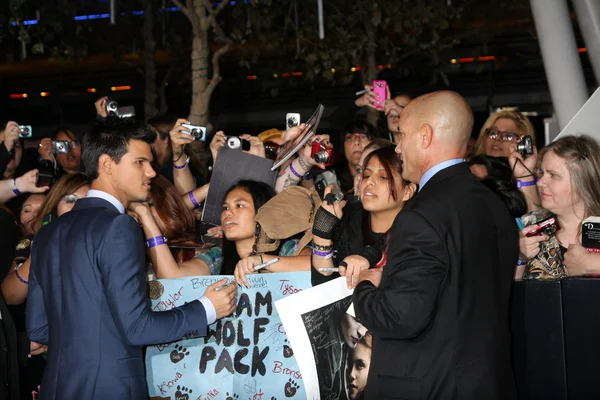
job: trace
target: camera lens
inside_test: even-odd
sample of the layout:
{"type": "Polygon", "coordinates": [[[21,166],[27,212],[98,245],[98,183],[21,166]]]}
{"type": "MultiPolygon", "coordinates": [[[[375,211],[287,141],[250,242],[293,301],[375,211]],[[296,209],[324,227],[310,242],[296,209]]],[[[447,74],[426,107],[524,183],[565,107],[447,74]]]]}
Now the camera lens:
{"type": "Polygon", "coordinates": [[[241,147],[241,142],[239,138],[235,137],[232,137],[227,140],[227,146],[232,149],[237,149],[241,147]]]}
{"type": "Polygon", "coordinates": [[[293,127],[298,125],[298,121],[295,118],[291,117],[290,117],[287,122],[289,127],[293,127]]]}
{"type": "Polygon", "coordinates": [[[319,163],[323,163],[323,164],[327,163],[329,159],[329,155],[326,151],[322,150],[323,151],[320,151],[314,155],[314,160],[319,163]]]}
{"type": "Polygon", "coordinates": [[[201,134],[199,130],[197,129],[192,129],[190,133],[193,138],[195,139],[199,139],[201,136],[201,134]]]}

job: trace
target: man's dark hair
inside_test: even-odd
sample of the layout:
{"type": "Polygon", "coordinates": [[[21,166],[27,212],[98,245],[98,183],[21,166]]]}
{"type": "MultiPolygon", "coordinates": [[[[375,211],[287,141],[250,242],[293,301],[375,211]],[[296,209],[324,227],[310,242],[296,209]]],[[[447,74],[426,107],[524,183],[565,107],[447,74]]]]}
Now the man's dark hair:
{"type": "Polygon", "coordinates": [[[122,120],[96,125],[88,134],[84,135],[82,142],[82,150],[81,159],[84,171],[87,175],[90,181],[97,179],[99,175],[98,168],[98,162],[101,155],[106,154],[110,156],[117,164],[127,152],[127,148],[130,141],[135,140],[142,141],[152,145],[156,139],[156,134],[154,130],[146,124],[132,120],[122,120]]]}

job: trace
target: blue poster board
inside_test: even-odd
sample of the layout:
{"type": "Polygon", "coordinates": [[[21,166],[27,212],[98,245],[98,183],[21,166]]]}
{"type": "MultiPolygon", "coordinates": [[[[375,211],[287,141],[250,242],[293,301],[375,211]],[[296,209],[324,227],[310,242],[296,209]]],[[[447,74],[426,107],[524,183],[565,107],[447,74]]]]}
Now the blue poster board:
{"type": "MultiPolygon", "coordinates": [[[[302,399],[306,397],[299,368],[275,307],[274,302],[311,287],[310,272],[295,272],[248,275],[250,288],[238,287],[236,308],[233,314],[210,325],[207,337],[187,339],[172,343],[148,347],[146,354],[147,383],[151,399],[195,400],[302,399]]],[[[152,301],[153,311],[164,311],[197,299],[202,296],[207,287],[224,277],[207,276],[160,280],[152,282],[151,292],[163,294],[152,301]]]]}

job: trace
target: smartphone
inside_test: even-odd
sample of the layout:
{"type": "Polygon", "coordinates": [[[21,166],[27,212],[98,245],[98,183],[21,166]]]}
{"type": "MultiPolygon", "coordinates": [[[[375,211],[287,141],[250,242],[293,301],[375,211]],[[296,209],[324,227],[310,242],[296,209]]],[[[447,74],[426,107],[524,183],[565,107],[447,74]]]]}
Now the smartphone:
{"type": "Polygon", "coordinates": [[[299,113],[287,113],[286,116],[286,130],[291,128],[292,127],[300,125],[300,119],[301,117],[299,113]]]}
{"type": "Polygon", "coordinates": [[[380,100],[375,103],[377,109],[382,109],[383,103],[386,99],[387,95],[387,82],[382,80],[374,80],[373,83],[373,92],[377,94],[378,95],[380,100]]]}

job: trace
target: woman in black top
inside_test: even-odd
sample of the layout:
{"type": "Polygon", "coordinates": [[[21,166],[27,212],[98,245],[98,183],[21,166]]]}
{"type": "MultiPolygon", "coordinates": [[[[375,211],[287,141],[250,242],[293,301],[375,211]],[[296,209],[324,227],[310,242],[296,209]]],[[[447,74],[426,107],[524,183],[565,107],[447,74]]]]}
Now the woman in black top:
{"type": "Polygon", "coordinates": [[[346,206],[345,201],[329,204],[324,200],[316,216],[313,229],[314,239],[312,262],[312,285],[319,284],[339,276],[347,276],[349,286],[353,287],[360,271],[372,266],[368,260],[369,246],[382,250],[383,257],[373,262],[378,267],[385,265],[387,246],[393,222],[405,204],[417,191],[416,185],[402,179],[402,162],[393,145],[389,145],[374,151],[364,161],[363,177],[359,189],[360,201],[346,206]],[[339,274],[320,270],[319,269],[339,267],[339,274]]]}

